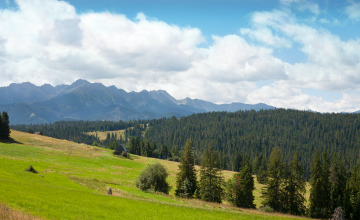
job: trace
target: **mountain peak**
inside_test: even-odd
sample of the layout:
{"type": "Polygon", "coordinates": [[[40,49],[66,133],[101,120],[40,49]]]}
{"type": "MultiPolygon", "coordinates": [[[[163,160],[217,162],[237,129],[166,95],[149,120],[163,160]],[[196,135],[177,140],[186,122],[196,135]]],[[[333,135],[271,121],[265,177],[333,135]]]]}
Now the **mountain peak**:
{"type": "Polygon", "coordinates": [[[78,86],[92,84],[86,80],[82,79],[79,79],[75,81],[72,85],[72,86],[76,86],[77,87],[78,86]]]}

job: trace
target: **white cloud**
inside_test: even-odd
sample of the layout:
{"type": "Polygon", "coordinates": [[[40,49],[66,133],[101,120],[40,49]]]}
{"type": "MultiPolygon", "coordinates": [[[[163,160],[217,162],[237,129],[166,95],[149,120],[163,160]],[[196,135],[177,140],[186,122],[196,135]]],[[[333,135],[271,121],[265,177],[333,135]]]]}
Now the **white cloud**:
{"type": "Polygon", "coordinates": [[[65,2],[52,0],[45,1],[37,0],[31,1],[17,0],[18,10],[12,10],[8,9],[0,11],[0,32],[1,46],[6,57],[2,62],[1,66],[2,84],[10,82],[29,81],[40,84],[42,80],[34,80],[35,76],[42,79],[47,80],[54,84],[70,82],[77,78],[81,77],[91,80],[96,80],[116,77],[118,75],[129,78],[149,77],[162,77],[163,72],[172,72],[184,71],[190,68],[199,55],[197,45],[203,41],[203,37],[199,29],[187,27],[182,28],[154,20],[148,20],[142,13],[133,21],[122,15],[107,13],[89,13],[78,15],[74,7],[65,2]],[[58,75],[57,79],[48,75],[58,75]]]}
{"type": "MultiPolygon", "coordinates": [[[[206,48],[198,46],[205,41],[200,29],[189,27],[181,27],[145,17],[141,12],[134,20],[122,15],[107,12],[78,14],[73,6],[66,2],[53,0],[17,0],[18,9],[10,9],[0,10],[0,71],[1,79],[0,86],[5,86],[11,83],[29,81],[38,85],[49,83],[53,84],[70,83],[79,78],[99,82],[132,91],[164,89],[179,99],[187,97],[198,98],[220,103],[237,101],[255,103],[262,102],[280,107],[289,107],[322,111],[339,111],[357,108],[360,98],[352,93],[358,91],[357,85],[360,81],[360,40],[345,41],[327,31],[298,23],[296,17],[287,10],[254,13],[252,17],[252,28],[243,28],[239,32],[261,42],[266,46],[252,45],[239,35],[213,36],[213,42],[206,48]],[[301,51],[309,57],[306,62],[290,65],[275,57],[272,48],[290,48],[295,43],[301,45],[301,51]],[[344,93],[343,98],[334,102],[326,102],[320,98],[302,93],[300,88],[311,88],[325,90],[335,90],[344,93]],[[275,84],[257,88],[256,81],[274,80],[275,84]]],[[[284,5],[304,4],[305,1],[291,1],[283,1],[284,5]]],[[[307,10],[317,11],[307,6],[307,10]]]]}
{"type": "Polygon", "coordinates": [[[286,108],[290,108],[304,110],[311,110],[321,112],[354,112],[359,110],[360,102],[360,95],[343,93],[341,99],[334,100],[333,102],[326,101],[320,97],[315,96],[303,93],[301,89],[290,85],[284,81],[280,81],[267,86],[251,91],[247,98],[247,103],[265,103],[279,107],[286,108]]]}
{"type": "Polygon", "coordinates": [[[297,63],[293,65],[287,64],[285,66],[290,82],[298,86],[307,87],[325,90],[333,90],[344,91],[358,88],[358,84],[360,81],[360,77],[359,73],[360,69],[360,39],[345,41],[341,40],[339,36],[335,35],[324,29],[316,29],[307,25],[299,24],[291,14],[281,11],[274,11],[272,12],[259,12],[254,14],[252,20],[255,30],[259,26],[273,29],[285,36],[292,41],[301,45],[301,51],[308,56],[307,62],[297,63]]]}
{"type": "Polygon", "coordinates": [[[349,5],[345,7],[345,13],[348,15],[349,19],[356,21],[359,21],[360,19],[360,2],[350,1],[350,4],[349,5]]]}
{"type": "Polygon", "coordinates": [[[299,11],[309,11],[314,14],[316,15],[320,14],[321,11],[320,10],[318,4],[312,3],[314,2],[310,2],[307,0],[280,0],[280,3],[288,7],[292,7],[299,11]]]}
{"type": "Polygon", "coordinates": [[[9,82],[30,81],[39,84],[46,80],[54,84],[70,82],[77,78],[85,78],[89,80],[102,80],[120,78],[125,89],[141,87],[148,88],[157,85],[161,80],[163,86],[171,80],[175,83],[184,76],[189,76],[184,80],[189,81],[193,78],[213,80],[234,84],[240,81],[250,81],[287,78],[282,61],[272,56],[272,51],[268,49],[250,45],[242,38],[236,35],[231,35],[223,37],[214,37],[214,44],[205,49],[197,46],[205,40],[198,28],[180,27],[153,19],[149,19],[141,12],[133,21],[123,15],[108,13],[110,12],[77,14],[74,7],[65,2],[52,0],[46,1],[36,0],[31,2],[24,0],[17,0],[18,10],[8,10],[0,11],[1,24],[0,37],[6,56],[2,68],[2,75],[6,76],[2,84],[9,82]],[[131,86],[127,85],[135,82],[138,86],[131,86]],[[56,78],[49,75],[62,76],[56,78]],[[35,76],[42,79],[36,81],[35,76]]]}
{"type": "Polygon", "coordinates": [[[273,34],[271,29],[266,27],[259,27],[255,29],[243,28],[239,32],[243,35],[247,35],[254,39],[263,43],[270,46],[281,48],[290,48],[292,45],[291,41],[287,40],[287,39],[276,36],[273,34]]]}
{"type": "Polygon", "coordinates": [[[205,78],[220,82],[235,83],[241,81],[254,81],[275,79],[275,80],[287,78],[284,67],[284,63],[280,60],[272,56],[272,50],[266,48],[253,46],[249,44],[242,38],[236,35],[230,35],[223,37],[213,37],[214,45],[207,49],[202,50],[205,58],[197,62],[191,70],[195,73],[195,77],[205,78]]]}

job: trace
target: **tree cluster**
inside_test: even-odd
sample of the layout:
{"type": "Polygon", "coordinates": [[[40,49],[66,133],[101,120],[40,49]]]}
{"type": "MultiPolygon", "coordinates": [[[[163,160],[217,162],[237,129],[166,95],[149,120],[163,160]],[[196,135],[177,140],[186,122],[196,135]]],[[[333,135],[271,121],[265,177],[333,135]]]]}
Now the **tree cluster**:
{"type": "Polygon", "coordinates": [[[9,139],[10,137],[10,130],[9,123],[10,123],[8,114],[5,111],[0,114],[0,139],[9,139]]]}
{"type": "Polygon", "coordinates": [[[358,164],[353,167],[352,171],[346,172],[343,159],[339,154],[334,153],[330,161],[325,150],[321,157],[317,150],[314,156],[311,171],[311,178],[310,183],[311,187],[310,194],[310,199],[309,216],[315,218],[330,218],[336,208],[341,207],[344,212],[344,217],[347,219],[360,219],[360,165],[358,164]]]}
{"type": "Polygon", "coordinates": [[[286,166],[282,158],[282,154],[279,148],[274,148],[270,156],[267,171],[267,177],[265,183],[265,187],[262,192],[263,201],[263,205],[270,207],[276,211],[286,213],[297,215],[305,215],[306,208],[304,195],[306,192],[305,184],[306,185],[303,175],[303,169],[300,165],[298,154],[296,152],[291,163],[286,166]]]}
{"type": "Polygon", "coordinates": [[[224,179],[221,173],[221,156],[217,151],[212,150],[210,146],[206,149],[201,159],[201,164],[199,177],[199,181],[197,181],[197,171],[195,168],[195,161],[191,143],[188,139],[186,143],[184,152],[180,159],[179,170],[177,177],[175,195],[190,198],[195,197],[205,201],[221,203],[224,197],[235,206],[247,208],[255,208],[253,192],[254,188],[254,182],[249,164],[250,164],[249,160],[239,174],[234,174],[233,179],[228,181],[225,185],[224,179]]]}

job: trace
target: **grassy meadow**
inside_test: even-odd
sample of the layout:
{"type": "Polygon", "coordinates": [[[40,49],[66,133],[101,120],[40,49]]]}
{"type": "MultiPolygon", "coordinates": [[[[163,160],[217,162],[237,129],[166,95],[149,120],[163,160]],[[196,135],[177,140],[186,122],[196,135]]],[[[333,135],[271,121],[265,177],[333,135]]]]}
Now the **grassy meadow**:
{"type": "Polygon", "coordinates": [[[117,135],[117,138],[123,137],[121,138],[125,139],[125,129],[121,130],[111,131],[98,131],[90,132],[86,132],[84,133],[90,136],[98,137],[101,140],[105,140],[107,136],[107,134],[113,135],[117,135]]]}
{"type": "MultiPolygon", "coordinates": [[[[209,203],[193,199],[183,199],[174,197],[174,189],[178,163],[150,158],[131,155],[130,159],[111,155],[112,151],[105,149],[53,138],[20,132],[12,130],[11,135],[13,142],[0,142],[0,213],[13,213],[26,216],[35,216],[31,219],[255,219],[300,219],[296,217],[277,213],[266,213],[255,210],[242,209],[233,207],[226,203],[222,204],[209,203]],[[166,166],[170,174],[168,181],[173,187],[169,195],[146,193],[139,190],[135,187],[135,182],[141,171],[149,164],[158,162],[166,166]],[[25,171],[31,164],[38,173],[33,173],[25,171]],[[109,187],[114,191],[112,196],[106,195],[109,187]]],[[[260,205],[260,185],[256,184],[255,196],[257,205],[260,205]]],[[[225,178],[230,178],[234,172],[223,171],[225,178]]]]}

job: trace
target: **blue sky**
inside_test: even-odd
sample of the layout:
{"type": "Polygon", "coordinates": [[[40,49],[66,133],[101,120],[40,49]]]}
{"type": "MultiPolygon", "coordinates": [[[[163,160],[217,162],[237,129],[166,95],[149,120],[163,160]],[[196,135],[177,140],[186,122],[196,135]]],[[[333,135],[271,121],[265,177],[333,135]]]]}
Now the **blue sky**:
{"type": "Polygon", "coordinates": [[[177,99],[182,99],[186,97],[203,99],[217,103],[241,102],[254,104],[260,102],[279,107],[329,112],[354,111],[360,110],[360,0],[339,1],[321,0],[239,0],[216,0],[180,1],[170,0],[140,1],[107,0],[97,1],[74,0],[68,1],[44,0],[0,0],[0,86],[29,81],[37,85],[48,83],[53,85],[68,84],[80,78],[115,86],[130,91],[153,90],[164,89],[177,99]]]}

